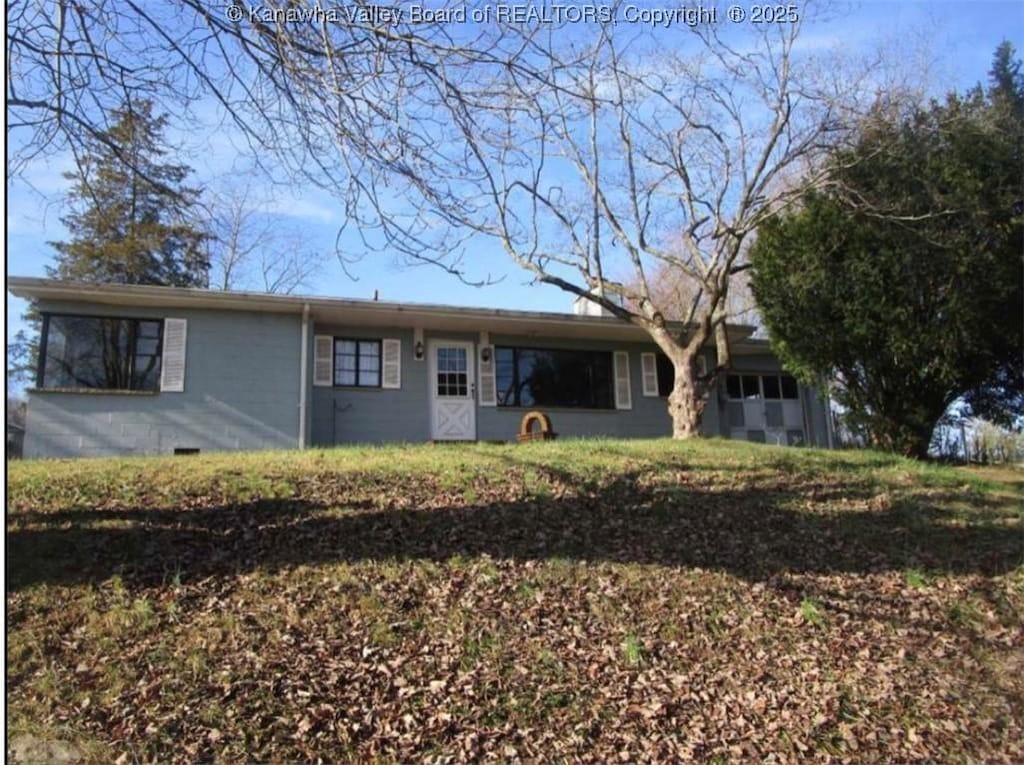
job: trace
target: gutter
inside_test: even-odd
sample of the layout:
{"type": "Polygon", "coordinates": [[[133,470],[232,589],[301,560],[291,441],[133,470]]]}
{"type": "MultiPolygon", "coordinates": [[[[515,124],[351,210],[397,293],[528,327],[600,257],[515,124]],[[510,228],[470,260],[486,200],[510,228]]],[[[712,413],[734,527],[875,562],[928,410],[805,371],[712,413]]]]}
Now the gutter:
{"type": "Polygon", "coordinates": [[[298,410],[299,418],[299,449],[305,449],[307,444],[307,419],[306,415],[307,403],[308,357],[309,317],[310,312],[309,303],[303,304],[302,319],[300,361],[300,385],[298,410]]]}
{"type": "MultiPolygon", "coordinates": [[[[98,302],[122,303],[119,297],[146,301],[147,305],[214,308],[229,310],[272,311],[283,313],[297,313],[306,308],[392,314],[441,319],[467,319],[472,320],[503,319],[519,322],[560,326],[572,325],[595,327],[631,327],[643,335],[642,329],[615,317],[596,317],[554,312],[465,307],[423,303],[399,303],[348,298],[335,298],[228,291],[147,285],[111,285],[73,282],[35,277],[9,276],[6,284],[8,291],[17,297],[27,299],[49,299],[81,301],[93,298],[98,302]]],[[[756,329],[752,325],[729,325],[730,330],[739,335],[733,342],[740,342],[756,329]]],[[[681,323],[669,322],[672,331],[686,329],[681,323]]]]}

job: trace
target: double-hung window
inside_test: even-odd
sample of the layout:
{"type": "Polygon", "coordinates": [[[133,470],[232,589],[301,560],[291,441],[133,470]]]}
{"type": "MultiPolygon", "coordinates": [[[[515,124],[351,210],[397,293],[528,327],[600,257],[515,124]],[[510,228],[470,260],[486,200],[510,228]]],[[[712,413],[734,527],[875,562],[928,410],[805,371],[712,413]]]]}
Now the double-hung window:
{"type": "Polygon", "coordinates": [[[376,339],[369,340],[363,339],[334,338],[334,386],[369,387],[381,387],[381,341],[376,339]]]}
{"type": "Polygon", "coordinates": [[[57,314],[44,314],[42,327],[37,384],[41,389],[89,389],[155,391],[160,387],[161,351],[163,320],[57,314]]]}

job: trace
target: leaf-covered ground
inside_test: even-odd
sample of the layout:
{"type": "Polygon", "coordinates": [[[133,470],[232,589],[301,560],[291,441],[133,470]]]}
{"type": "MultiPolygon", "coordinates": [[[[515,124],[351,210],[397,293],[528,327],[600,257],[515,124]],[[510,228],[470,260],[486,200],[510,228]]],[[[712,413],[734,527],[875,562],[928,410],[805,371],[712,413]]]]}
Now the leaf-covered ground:
{"type": "Polygon", "coordinates": [[[97,762],[578,760],[583,761],[1024,761],[1024,538],[1020,471],[980,475],[873,454],[793,450],[715,441],[691,444],[601,440],[509,446],[431,446],[143,459],[11,464],[7,529],[7,751],[17,759],[97,762]]]}

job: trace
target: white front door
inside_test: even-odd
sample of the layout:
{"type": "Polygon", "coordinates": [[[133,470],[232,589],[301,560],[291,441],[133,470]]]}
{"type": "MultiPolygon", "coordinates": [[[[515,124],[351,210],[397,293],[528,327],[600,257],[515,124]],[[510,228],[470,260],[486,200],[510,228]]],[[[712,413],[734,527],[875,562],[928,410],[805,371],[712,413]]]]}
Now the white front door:
{"type": "Polygon", "coordinates": [[[473,342],[434,340],[430,342],[429,375],[431,410],[431,431],[433,440],[476,440],[475,417],[475,382],[473,342]]]}

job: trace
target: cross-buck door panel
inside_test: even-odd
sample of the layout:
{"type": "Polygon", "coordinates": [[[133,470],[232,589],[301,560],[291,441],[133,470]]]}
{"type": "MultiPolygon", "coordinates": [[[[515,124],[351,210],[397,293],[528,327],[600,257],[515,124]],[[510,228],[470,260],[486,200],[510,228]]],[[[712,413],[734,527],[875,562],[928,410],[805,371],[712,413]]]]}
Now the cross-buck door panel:
{"type": "Polygon", "coordinates": [[[431,388],[430,394],[431,410],[431,432],[433,440],[476,440],[475,420],[476,404],[473,344],[469,342],[447,341],[431,341],[429,384],[431,388]]]}

